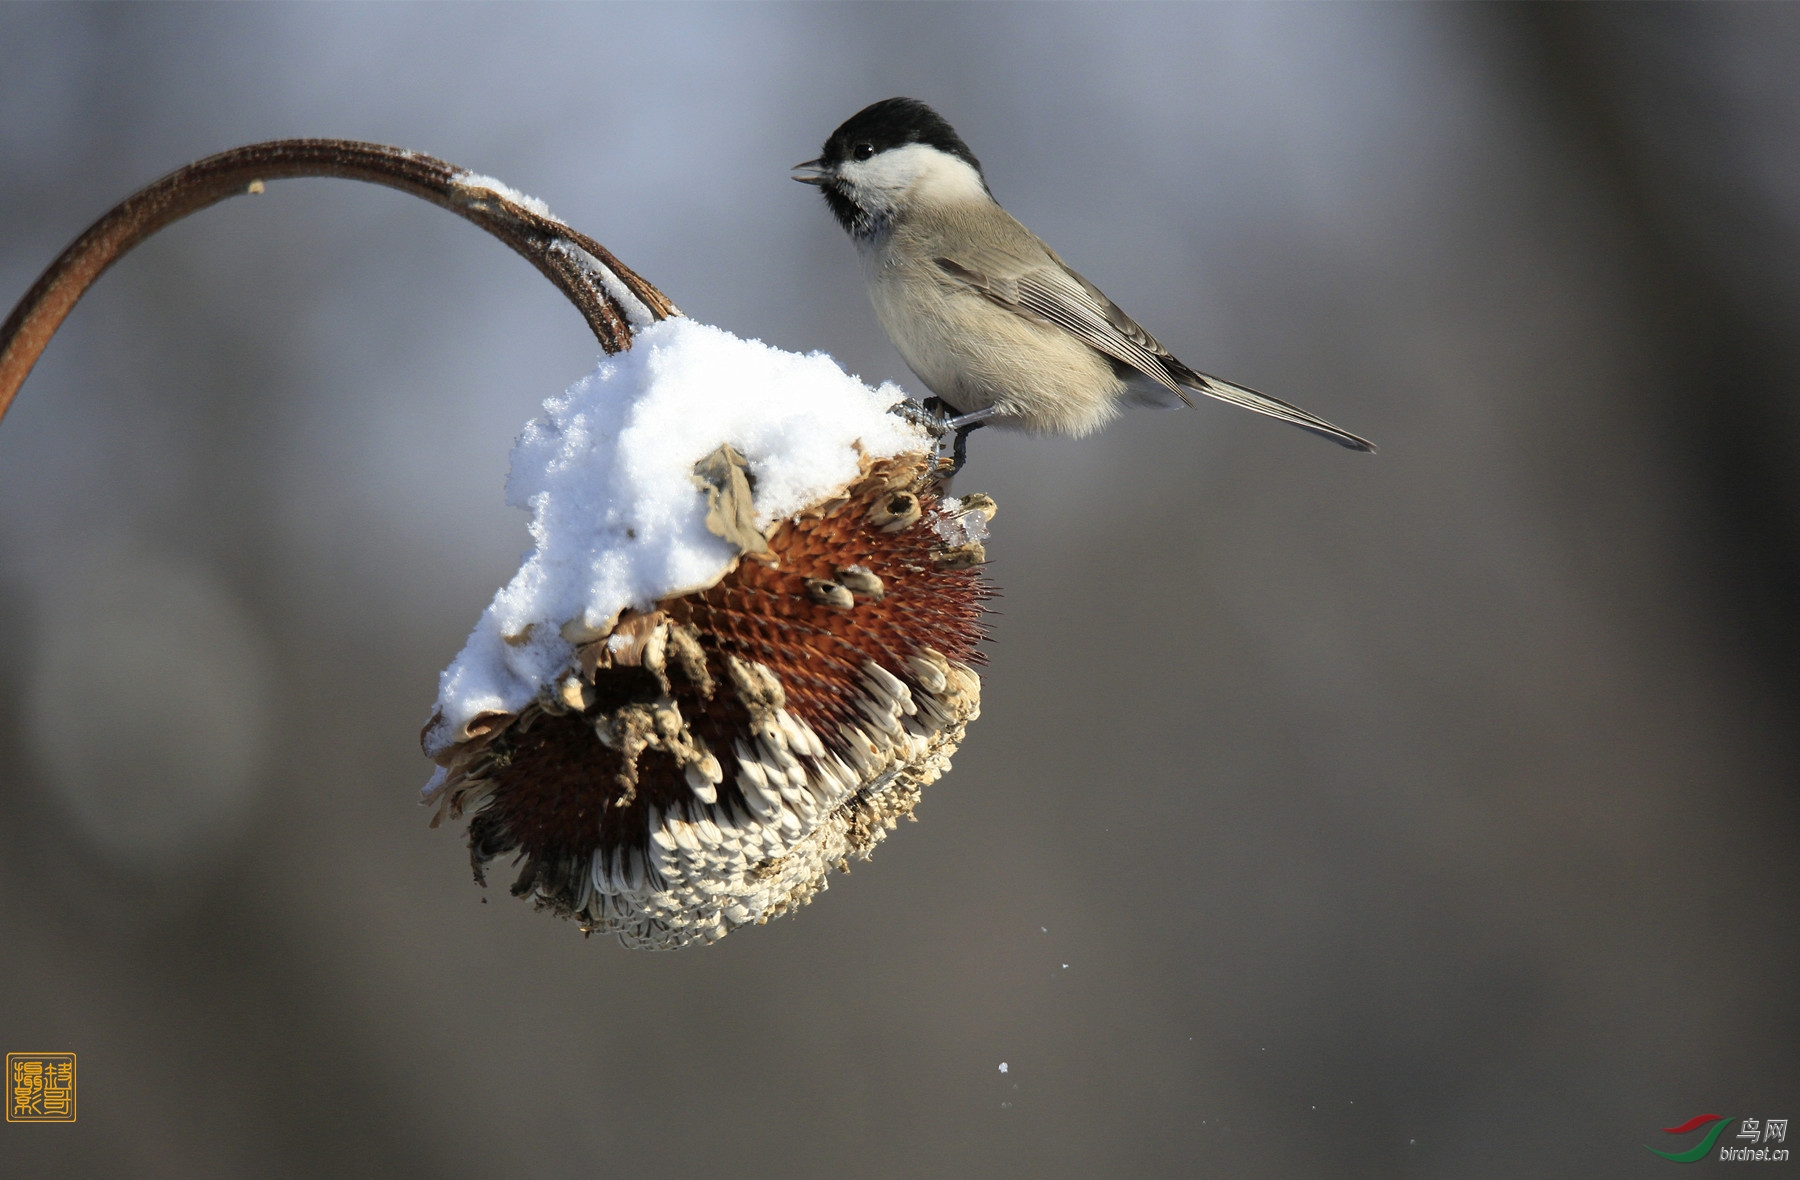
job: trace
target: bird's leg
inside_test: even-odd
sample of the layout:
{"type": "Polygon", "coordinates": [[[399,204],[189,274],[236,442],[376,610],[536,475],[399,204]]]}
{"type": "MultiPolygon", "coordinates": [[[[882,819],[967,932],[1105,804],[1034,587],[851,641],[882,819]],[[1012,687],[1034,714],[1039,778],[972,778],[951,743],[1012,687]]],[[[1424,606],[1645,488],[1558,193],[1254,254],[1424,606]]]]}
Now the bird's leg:
{"type": "Polygon", "coordinates": [[[949,476],[955,475],[966,463],[967,437],[974,431],[984,426],[987,420],[998,412],[994,406],[971,412],[942,418],[939,450],[943,449],[943,435],[954,435],[951,454],[952,460],[949,476]]]}
{"type": "MultiPolygon", "coordinates": [[[[954,476],[964,466],[967,457],[966,450],[968,435],[986,424],[984,420],[978,419],[968,424],[955,428],[951,468],[948,476],[954,476]]],[[[988,414],[984,413],[981,417],[985,418],[988,414]]],[[[973,417],[967,414],[964,418],[973,417]]]]}
{"type": "Polygon", "coordinates": [[[985,424],[986,420],[998,414],[998,408],[993,405],[983,409],[942,419],[942,427],[946,432],[951,431],[965,433],[985,424]]]}

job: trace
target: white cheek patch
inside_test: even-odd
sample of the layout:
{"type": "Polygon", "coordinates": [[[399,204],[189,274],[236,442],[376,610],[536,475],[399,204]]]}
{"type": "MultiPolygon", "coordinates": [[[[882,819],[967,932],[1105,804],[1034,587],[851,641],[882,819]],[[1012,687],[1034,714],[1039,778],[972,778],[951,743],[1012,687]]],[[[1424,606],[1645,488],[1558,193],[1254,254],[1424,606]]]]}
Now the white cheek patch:
{"type": "Polygon", "coordinates": [[[869,211],[879,213],[891,212],[904,197],[942,201],[989,199],[980,174],[966,162],[936,148],[922,144],[909,144],[885,151],[865,161],[847,163],[839,167],[839,176],[852,187],[858,204],[869,211]]]}

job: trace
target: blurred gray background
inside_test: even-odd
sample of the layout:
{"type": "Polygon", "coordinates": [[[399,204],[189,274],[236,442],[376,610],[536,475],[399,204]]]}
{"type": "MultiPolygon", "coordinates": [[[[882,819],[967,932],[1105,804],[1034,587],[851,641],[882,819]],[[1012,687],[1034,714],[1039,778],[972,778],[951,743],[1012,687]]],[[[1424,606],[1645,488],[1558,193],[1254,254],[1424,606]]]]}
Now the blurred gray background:
{"type": "Polygon", "coordinates": [[[1643,1149],[1691,1114],[1800,1115],[1796,700],[1800,700],[1800,7],[890,6],[0,7],[0,304],[115,200],[188,160],[256,139],[329,134],[420,148],[543,198],[703,319],[793,350],[827,349],[867,379],[909,379],[866,307],[850,244],[787,169],[867,101],[907,93],[937,104],[980,154],[998,198],[1192,364],[1293,400],[1381,443],[1373,460],[1228,408],[1135,416],[1082,443],[977,435],[963,486],[1000,502],[991,573],[1001,587],[981,722],[919,816],[800,917],[672,955],[631,954],[471,883],[460,831],[426,829],[417,738],[442,668],[530,540],[500,491],[512,435],[597,353],[577,314],[529,267],[471,226],[395,192],[339,181],[286,181],[179,223],[104,276],[54,341],[0,432],[0,1029],[5,1049],[79,1053],[79,1124],[0,1127],[0,1172],[38,1176],[1641,1176],[1672,1169],[1643,1149]]]}

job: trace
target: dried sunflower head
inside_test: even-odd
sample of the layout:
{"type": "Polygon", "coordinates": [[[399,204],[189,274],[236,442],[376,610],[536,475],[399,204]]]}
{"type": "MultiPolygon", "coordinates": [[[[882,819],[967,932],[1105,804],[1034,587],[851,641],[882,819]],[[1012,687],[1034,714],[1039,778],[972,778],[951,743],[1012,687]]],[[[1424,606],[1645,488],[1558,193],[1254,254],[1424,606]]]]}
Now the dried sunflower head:
{"type": "MultiPolygon", "coordinates": [[[[758,474],[780,468],[766,446],[748,458],[726,443],[692,464],[686,505],[731,555],[710,578],[591,622],[583,613],[558,626],[506,624],[490,647],[529,672],[530,696],[477,710],[454,665],[424,743],[441,768],[425,791],[438,816],[468,817],[469,848],[478,880],[499,857],[521,866],[512,891],[593,931],[614,932],[631,948],[673,948],[718,937],[806,904],[852,856],[864,858],[942,772],[979,708],[978,651],[986,588],[979,568],[993,503],[985,497],[943,498],[928,447],[872,457],[852,439],[852,475],[771,521],[757,508],[758,474]]],[[[614,547],[631,554],[639,530],[627,524],[614,547]]]]}

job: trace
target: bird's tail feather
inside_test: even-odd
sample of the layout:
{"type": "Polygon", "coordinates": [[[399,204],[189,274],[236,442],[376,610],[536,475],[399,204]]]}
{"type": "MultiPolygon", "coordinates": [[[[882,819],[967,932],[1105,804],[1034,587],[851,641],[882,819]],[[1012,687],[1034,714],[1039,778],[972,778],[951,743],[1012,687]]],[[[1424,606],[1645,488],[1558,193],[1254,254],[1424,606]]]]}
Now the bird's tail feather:
{"type": "Polygon", "coordinates": [[[1368,453],[1377,451],[1374,444],[1300,408],[1257,391],[1190,370],[1175,377],[1182,384],[1206,396],[1282,420],[1319,435],[1350,449],[1368,453]]]}

